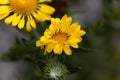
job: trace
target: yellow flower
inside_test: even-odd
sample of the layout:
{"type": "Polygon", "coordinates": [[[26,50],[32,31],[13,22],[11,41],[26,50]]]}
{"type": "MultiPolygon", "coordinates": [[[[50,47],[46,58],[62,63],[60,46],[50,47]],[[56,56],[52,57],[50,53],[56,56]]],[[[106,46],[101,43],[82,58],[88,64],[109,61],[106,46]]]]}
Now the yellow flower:
{"type": "Polygon", "coordinates": [[[78,42],[79,44],[82,40],[81,36],[83,36],[86,32],[83,30],[81,30],[81,25],[80,27],[79,23],[75,22],[76,23],[71,24],[72,18],[67,16],[68,15],[64,15],[61,20],[58,18],[51,18],[51,24],[48,29],[46,29],[43,36],[42,35],[38,41],[36,41],[36,45],[37,47],[41,47],[43,49],[45,46],[45,54],[48,53],[52,52],[52,50],[54,54],[58,54],[58,55],[62,54],[63,50],[64,51],[66,55],[71,55],[72,53],[71,48],[70,50],[70,46],[74,48],[78,48],[78,42]]]}
{"type": "Polygon", "coordinates": [[[5,23],[10,24],[11,22],[12,26],[17,26],[17,24],[19,29],[25,28],[23,27],[26,26],[26,30],[29,31],[31,31],[32,28],[36,29],[34,28],[36,28],[36,24],[35,20],[40,21],[50,20],[51,16],[49,15],[54,14],[52,13],[56,10],[54,8],[48,5],[44,4],[44,2],[49,2],[52,0],[0,0],[0,20],[4,19],[5,17],[5,23]]]}

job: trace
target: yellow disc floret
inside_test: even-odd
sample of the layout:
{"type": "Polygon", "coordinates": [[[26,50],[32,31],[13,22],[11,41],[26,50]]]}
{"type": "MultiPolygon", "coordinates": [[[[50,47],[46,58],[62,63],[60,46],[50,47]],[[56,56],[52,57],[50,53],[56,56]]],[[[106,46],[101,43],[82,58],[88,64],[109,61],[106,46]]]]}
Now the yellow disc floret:
{"type": "Polygon", "coordinates": [[[62,33],[57,33],[56,35],[55,33],[52,37],[52,39],[60,43],[61,44],[65,42],[68,38],[66,34],[62,33]]]}
{"type": "Polygon", "coordinates": [[[36,2],[37,4],[37,0],[10,0],[10,4],[12,8],[16,13],[21,14],[25,16],[30,14],[36,9],[37,5],[36,2]]]}

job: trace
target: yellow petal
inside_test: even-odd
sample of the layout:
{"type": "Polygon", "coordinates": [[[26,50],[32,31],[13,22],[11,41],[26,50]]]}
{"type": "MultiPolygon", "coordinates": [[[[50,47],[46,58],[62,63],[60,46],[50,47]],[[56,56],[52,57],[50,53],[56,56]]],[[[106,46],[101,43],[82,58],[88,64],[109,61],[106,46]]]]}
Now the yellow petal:
{"type": "Polygon", "coordinates": [[[65,14],[62,18],[62,19],[60,20],[65,19],[69,17],[65,14]]]}
{"type": "Polygon", "coordinates": [[[50,33],[49,29],[46,29],[44,33],[44,36],[49,39],[50,37],[51,39],[51,31],[50,33]]]}
{"type": "Polygon", "coordinates": [[[46,45],[47,44],[51,41],[50,40],[44,36],[42,36],[41,38],[40,36],[40,41],[44,44],[46,45]]]}
{"type": "Polygon", "coordinates": [[[36,28],[36,24],[33,18],[31,18],[30,21],[31,26],[35,29],[36,28]]]}
{"type": "Polygon", "coordinates": [[[40,39],[40,41],[44,42],[47,41],[47,40],[45,36],[42,36],[40,39]]]}
{"type": "Polygon", "coordinates": [[[28,20],[26,24],[26,29],[28,32],[32,30],[31,29],[30,22],[28,20]]]}
{"type": "Polygon", "coordinates": [[[67,16],[68,15],[64,15],[61,20],[63,22],[68,23],[66,24],[71,24],[72,18],[67,16]]]}
{"type": "Polygon", "coordinates": [[[40,16],[37,14],[39,13],[33,12],[33,14],[32,14],[36,20],[40,21],[39,18],[40,16]]]}
{"type": "Polygon", "coordinates": [[[54,46],[54,44],[52,43],[48,44],[46,47],[46,51],[49,53],[53,50],[54,46]]]}
{"type": "Polygon", "coordinates": [[[64,21],[69,20],[71,21],[72,20],[71,17],[66,16],[68,15],[64,15],[61,20],[62,21],[66,22],[64,21]]]}
{"type": "Polygon", "coordinates": [[[60,18],[51,18],[51,23],[52,25],[56,25],[56,24],[60,23],[60,18]]]}
{"type": "Polygon", "coordinates": [[[39,2],[51,2],[53,0],[39,0],[39,2]]]}
{"type": "Polygon", "coordinates": [[[45,14],[45,13],[39,11],[38,15],[40,15],[40,19],[43,21],[52,19],[50,18],[52,17],[48,14],[45,14]]]}
{"type": "Polygon", "coordinates": [[[17,15],[19,16],[15,16],[12,23],[12,26],[16,26],[19,22],[21,17],[21,15],[17,15]]]}
{"type": "Polygon", "coordinates": [[[19,22],[18,24],[18,28],[21,29],[24,27],[25,21],[23,16],[22,18],[19,22]]]}
{"type": "Polygon", "coordinates": [[[66,32],[68,27],[70,27],[70,26],[72,19],[71,17],[67,17],[67,15],[64,15],[61,20],[60,27],[61,25],[61,30],[62,32],[66,32]]]}
{"type": "Polygon", "coordinates": [[[0,0],[0,4],[8,4],[9,2],[9,0],[0,0]]]}
{"type": "Polygon", "coordinates": [[[53,35],[56,31],[57,30],[55,30],[53,25],[51,25],[50,24],[49,29],[53,35]]]}
{"type": "Polygon", "coordinates": [[[0,14],[0,20],[1,20],[10,14],[8,13],[3,13],[5,14],[0,14]]]}
{"type": "Polygon", "coordinates": [[[74,34],[70,33],[71,34],[70,38],[76,38],[80,39],[81,37],[82,36],[86,34],[87,33],[83,30],[81,30],[77,31],[72,33],[74,34]]]}
{"type": "Polygon", "coordinates": [[[8,6],[0,6],[0,14],[9,13],[10,13],[10,10],[8,6]]]}
{"type": "Polygon", "coordinates": [[[44,47],[44,45],[41,41],[37,40],[39,41],[36,41],[36,47],[41,47],[42,50],[44,47]]]}
{"type": "Polygon", "coordinates": [[[62,54],[62,46],[60,44],[56,44],[54,47],[54,54],[62,54]]]}
{"type": "Polygon", "coordinates": [[[71,55],[72,53],[70,47],[67,45],[66,44],[63,48],[65,53],[68,55],[71,55]]]}
{"type": "Polygon", "coordinates": [[[78,48],[78,46],[79,48],[78,43],[82,41],[82,38],[76,39],[78,38],[74,39],[76,38],[72,39],[70,39],[64,43],[67,45],[69,45],[73,47],[74,48],[78,48]]]}
{"type": "Polygon", "coordinates": [[[76,37],[70,37],[68,41],[70,42],[77,43],[81,42],[82,40],[82,38],[81,37],[77,38],[78,37],[74,38],[76,37]]]}
{"type": "Polygon", "coordinates": [[[38,14],[39,13],[33,12],[33,16],[34,16],[36,20],[40,21],[44,21],[45,20],[40,18],[42,17],[38,14]]]}
{"type": "Polygon", "coordinates": [[[81,29],[81,25],[78,25],[80,24],[76,22],[71,25],[71,29],[80,30],[81,29]]]}
{"type": "Polygon", "coordinates": [[[48,14],[53,14],[54,11],[55,13],[55,9],[52,7],[48,5],[42,4],[40,4],[40,11],[45,13],[48,14]]]}
{"type": "Polygon", "coordinates": [[[39,47],[41,46],[39,39],[37,42],[36,40],[36,46],[39,47]]]}
{"type": "Polygon", "coordinates": [[[45,14],[39,11],[40,12],[36,13],[34,11],[33,16],[34,16],[36,20],[41,21],[50,20],[51,16],[47,14],[45,14]]]}
{"type": "Polygon", "coordinates": [[[69,40],[65,42],[65,45],[68,45],[73,47],[74,48],[78,48],[79,47],[77,42],[72,42],[69,40]]]}
{"type": "Polygon", "coordinates": [[[83,30],[80,30],[81,37],[82,36],[86,34],[87,33],[83,30]]]}
{"type": "Polygon", "coordinates": [[[81,36],[81,32],[79,31],[75,31],[77,32],[73,32],[73,35],[71,32],[71,36],[68,38],[78,38],[78,40],[81,36]]]}
{"type": "Polygon", "coordinates": [[[10,16],[5,19],[5,23],[8,24],[10,24],[14,19],[17,15],[18,14],[14,14],[10,16]]]}
{"type": "Polygon", "coordinates": [[[80,27],[79,23],[76,22],[72,24],[67,31],[67,34],[68,32],[71,36],[73,33],[73,32],[80,31],[81,25],[80,27]]]}
{"type": "Polygon", "coordinates": [[[71,42],[70,46],[72,46],[74,48],[78,48],[79,47],[77,43],[73,43],[73,45],[71,42]]]}
{"type": "Polygon", "coordinates": [[[58,18],[51,18],[51,25],[49,27],[50,31],[54,34],[55,32],[59,31],[59,27],[60,19],[58,18]]]}

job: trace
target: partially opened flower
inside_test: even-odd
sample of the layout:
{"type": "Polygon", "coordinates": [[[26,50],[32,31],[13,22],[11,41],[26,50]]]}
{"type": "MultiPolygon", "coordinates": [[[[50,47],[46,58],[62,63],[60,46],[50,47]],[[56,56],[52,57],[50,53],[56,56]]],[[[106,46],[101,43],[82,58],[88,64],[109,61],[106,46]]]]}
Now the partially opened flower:
{"type": "Polygon", "coordinates": [[[44,73],[46,78],[52,80],[65,80],[67,76],[68,72],[68,71],[65,65],[59,62],[54,62],[56,61],[52,62],[51,62],[46,65],[44,69],[44,73]]]}
{"type": "Polygon", "coordinates": [[[62,54],[63,50],[65,53],[65,54],[70,55],[72,54],[72,52],[70,48],[70,46],[74,48],[78,48],[79,47],[78,44],[79,43],[82,41],[81,35],[82,37],[86,32],[83,30],[81,30],[81,26],[76,22],[72,24],[71,25],[72,18],[67,16],[68,15],[64,15],[61,20],[58,18],[52,18],[51,21],[51,26],[50,24],[49,29],[46,29],[43,36],[41,37],[40,38],[36,43],[37,48],[38,47],[45,48],[45,54],[48,53],[52,52],[52,50],[54,54],[60,54],[58,55],[62,54]]]}
{"type": "Polygon", "coordinates": [[[52,0],[0,0],[0,20],[5,19],[5,23],[9,24],[12,23],[12,26],[17,26],[18,24],[18,28],[21,29],[25,26],[26,26],[27,31],[31,31],[32,28],[36,28],[36,24],[35,20],[40,21],[50,20],[51,16],[55,10],[54,8],[46,4],[43,3],[45,2],[49,2],[52,0]]]}

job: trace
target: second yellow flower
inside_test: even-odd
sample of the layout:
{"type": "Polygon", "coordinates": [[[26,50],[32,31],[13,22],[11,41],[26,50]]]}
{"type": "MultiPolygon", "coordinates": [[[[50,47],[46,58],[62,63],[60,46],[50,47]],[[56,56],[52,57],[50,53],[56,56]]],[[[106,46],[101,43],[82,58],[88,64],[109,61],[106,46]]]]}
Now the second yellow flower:
{"type": "Polygon", "coordinates": [[[41,21],[50,20],[51,16],[55,10],[54,8],[46,4],[43,3],[45,2],[49,2],[52,0],[0,0],[0,20],[5,19],[5,23],[10,24],[11,22],[12,26],[18,26],[19,29],[25,28],[23,27],[26,26],[27,31],[31,31],[32,28],[36,28],[36,20],[39,21],[41,21]]]}

